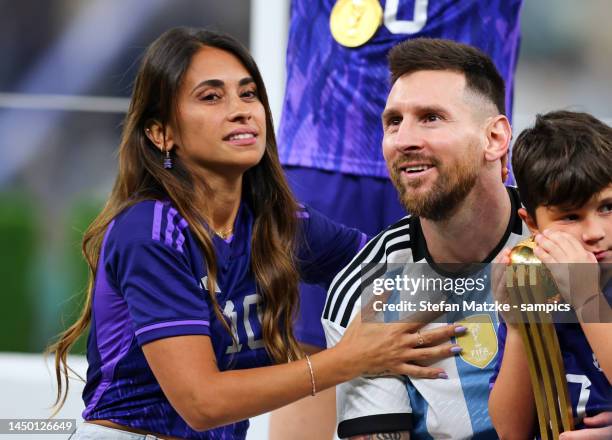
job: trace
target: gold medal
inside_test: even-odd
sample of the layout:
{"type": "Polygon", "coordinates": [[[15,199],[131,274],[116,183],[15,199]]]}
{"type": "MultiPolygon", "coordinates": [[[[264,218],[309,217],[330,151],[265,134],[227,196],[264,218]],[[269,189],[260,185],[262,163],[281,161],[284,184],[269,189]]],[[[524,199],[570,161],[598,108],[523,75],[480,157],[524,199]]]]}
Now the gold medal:
{"type": "Polygon", "coordinates": [[[383,12],[382,8],[377,0],[338,0],[332,10],[330,18],[330,26],[331,32],[335,40],[340,44],[347,47],[357,47],[364,44],[373,37],[382,22],[383,16],[383,12]]]}

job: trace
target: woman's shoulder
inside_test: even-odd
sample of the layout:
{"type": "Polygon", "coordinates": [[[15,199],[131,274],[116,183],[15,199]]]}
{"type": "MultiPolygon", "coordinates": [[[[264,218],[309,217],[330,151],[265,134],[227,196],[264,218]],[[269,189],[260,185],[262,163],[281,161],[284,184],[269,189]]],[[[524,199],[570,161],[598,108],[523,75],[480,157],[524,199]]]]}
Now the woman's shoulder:
{"type": "Polygon", "coordinates": [[[130,243],[139,242],[158,242],[174,248],[180,251],[189,231],[188,224],[169,200],[144,200],[136,203],[123,210],[109,225],[109,238],[116,242],[130,243]]]}

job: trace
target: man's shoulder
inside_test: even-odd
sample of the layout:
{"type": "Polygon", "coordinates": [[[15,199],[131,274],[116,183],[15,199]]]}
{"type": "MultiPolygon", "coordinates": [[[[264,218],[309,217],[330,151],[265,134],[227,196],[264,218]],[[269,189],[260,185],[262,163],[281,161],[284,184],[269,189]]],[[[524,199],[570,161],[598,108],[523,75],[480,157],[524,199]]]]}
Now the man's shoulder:
{"type": "Polygon", "coordinates": [[[383,262],[387,261],[393,252],[399,249],[399,245],[408,246],[412,243],[411,236],[411,232],[414,228],[413,223],[418,220],[414,217],[407,215],[386,228],[366,243],[366,244],[356,256],[351,263],[359,261],[359,264],[383,262]]]}
{"type": "Polygon", "coordinates": [[[369,241],[345,268],[338,273],[332,282],[329,290],[322,318],[327,321],[334,322],[342,327],[346,327],[357,310],[359,305],[359,299],[362,289],[362,285],[370,279],[386,272],[388,263],[399,262],[408,262],[413,260],[412,251],[411,226],[417,219],[408,215],[385,229],[369,241]]]}

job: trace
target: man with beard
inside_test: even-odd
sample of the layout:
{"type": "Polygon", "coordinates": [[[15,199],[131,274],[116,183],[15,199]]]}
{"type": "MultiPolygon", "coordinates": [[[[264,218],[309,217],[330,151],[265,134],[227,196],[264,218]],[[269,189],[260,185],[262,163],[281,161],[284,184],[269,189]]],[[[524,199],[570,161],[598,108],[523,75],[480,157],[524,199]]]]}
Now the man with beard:
{"type": "MultiPolygon", "coordinates": [[[[512,130],[505,114],[504,82],[490,58],[476,48],[447,40],[416,39],[406,41],[393,48],[389,55],[392,86],[382,117],[384,134],[383,155],[402,204],[413,215],[405,217],[376,236],[332,282],[322,319],[329,347],[337,343],[348,325],[361,309],[361,294],[370,279],[387,273],[389,264],[424,263],[435,272],[444,273],[441,264],[489,263],[503,247],[511,247],[529,232],[517,214],[520,203],[516,189],[504,187],[508,149],[512,130]],[[375,272],[362,277],[361,271],[365,264],[375,272]]],[[[396,377],[359,378],[337,387],[338,435],[342,438],[381,438],[372,434],[389,433],[383,438],[496,438],[487,410],[488,383],[497,353],[496,318],[493,314],[490,321],[481,324],[464,338],[440,345],[430,344],[427,328],[443,323],[431,324],[422,330],[415,324],[414,360],[437,358],[438,378],[396,377]],[[461,340],[469,340],[480,345],[486,355],[478,358],[461,340]]]]}
{"type": "MultiPolygon", "coordinates": [[[[419,37],[447,38],[478,47],[491,57],[506,83],[506,104],[509,118],[511,116],[513,80],[520,46],[520,16],[523,0],[491,0],[487,1],[425,0],[291,0],[287,55],[287,78],[282,115],[278,127],[279,157],[296,198],[336,221],[372,236],[407,214],[396,197],[380,147],[383,135],[380,119],[389,89],[386,57],[391,48],[402,41],[419,37]],[[474,23],[489,23],[483,27],[474,23]]],[[[334,426],[335,390],[329,389],[312,399],[306,399],[274,412],[270,422],[271,440],[294,439],[331,439],[334,426]]],[[[319,286],[301,284],[300,289],[300,311],[294,326],[296,336],[308,354],[319,350],[327,344],[320,320],[327,293],[319,286]]]]}

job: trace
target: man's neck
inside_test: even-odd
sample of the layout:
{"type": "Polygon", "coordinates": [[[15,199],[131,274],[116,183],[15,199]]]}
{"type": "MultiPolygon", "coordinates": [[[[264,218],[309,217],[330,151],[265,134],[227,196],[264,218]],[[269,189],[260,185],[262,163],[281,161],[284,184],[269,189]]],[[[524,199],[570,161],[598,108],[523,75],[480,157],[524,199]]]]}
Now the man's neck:
{"type": "Polygon", "coordinates": [[[449,219],[437,222],[421,218],[420,221],[429,254],[436,263],[476,263],[484,261],[500,242],[507,228],[511,215],[511,202],[506,188],[502,184],[490,185],[487,189],[487,184],[481,183],[475,186],[449,219]]]}

